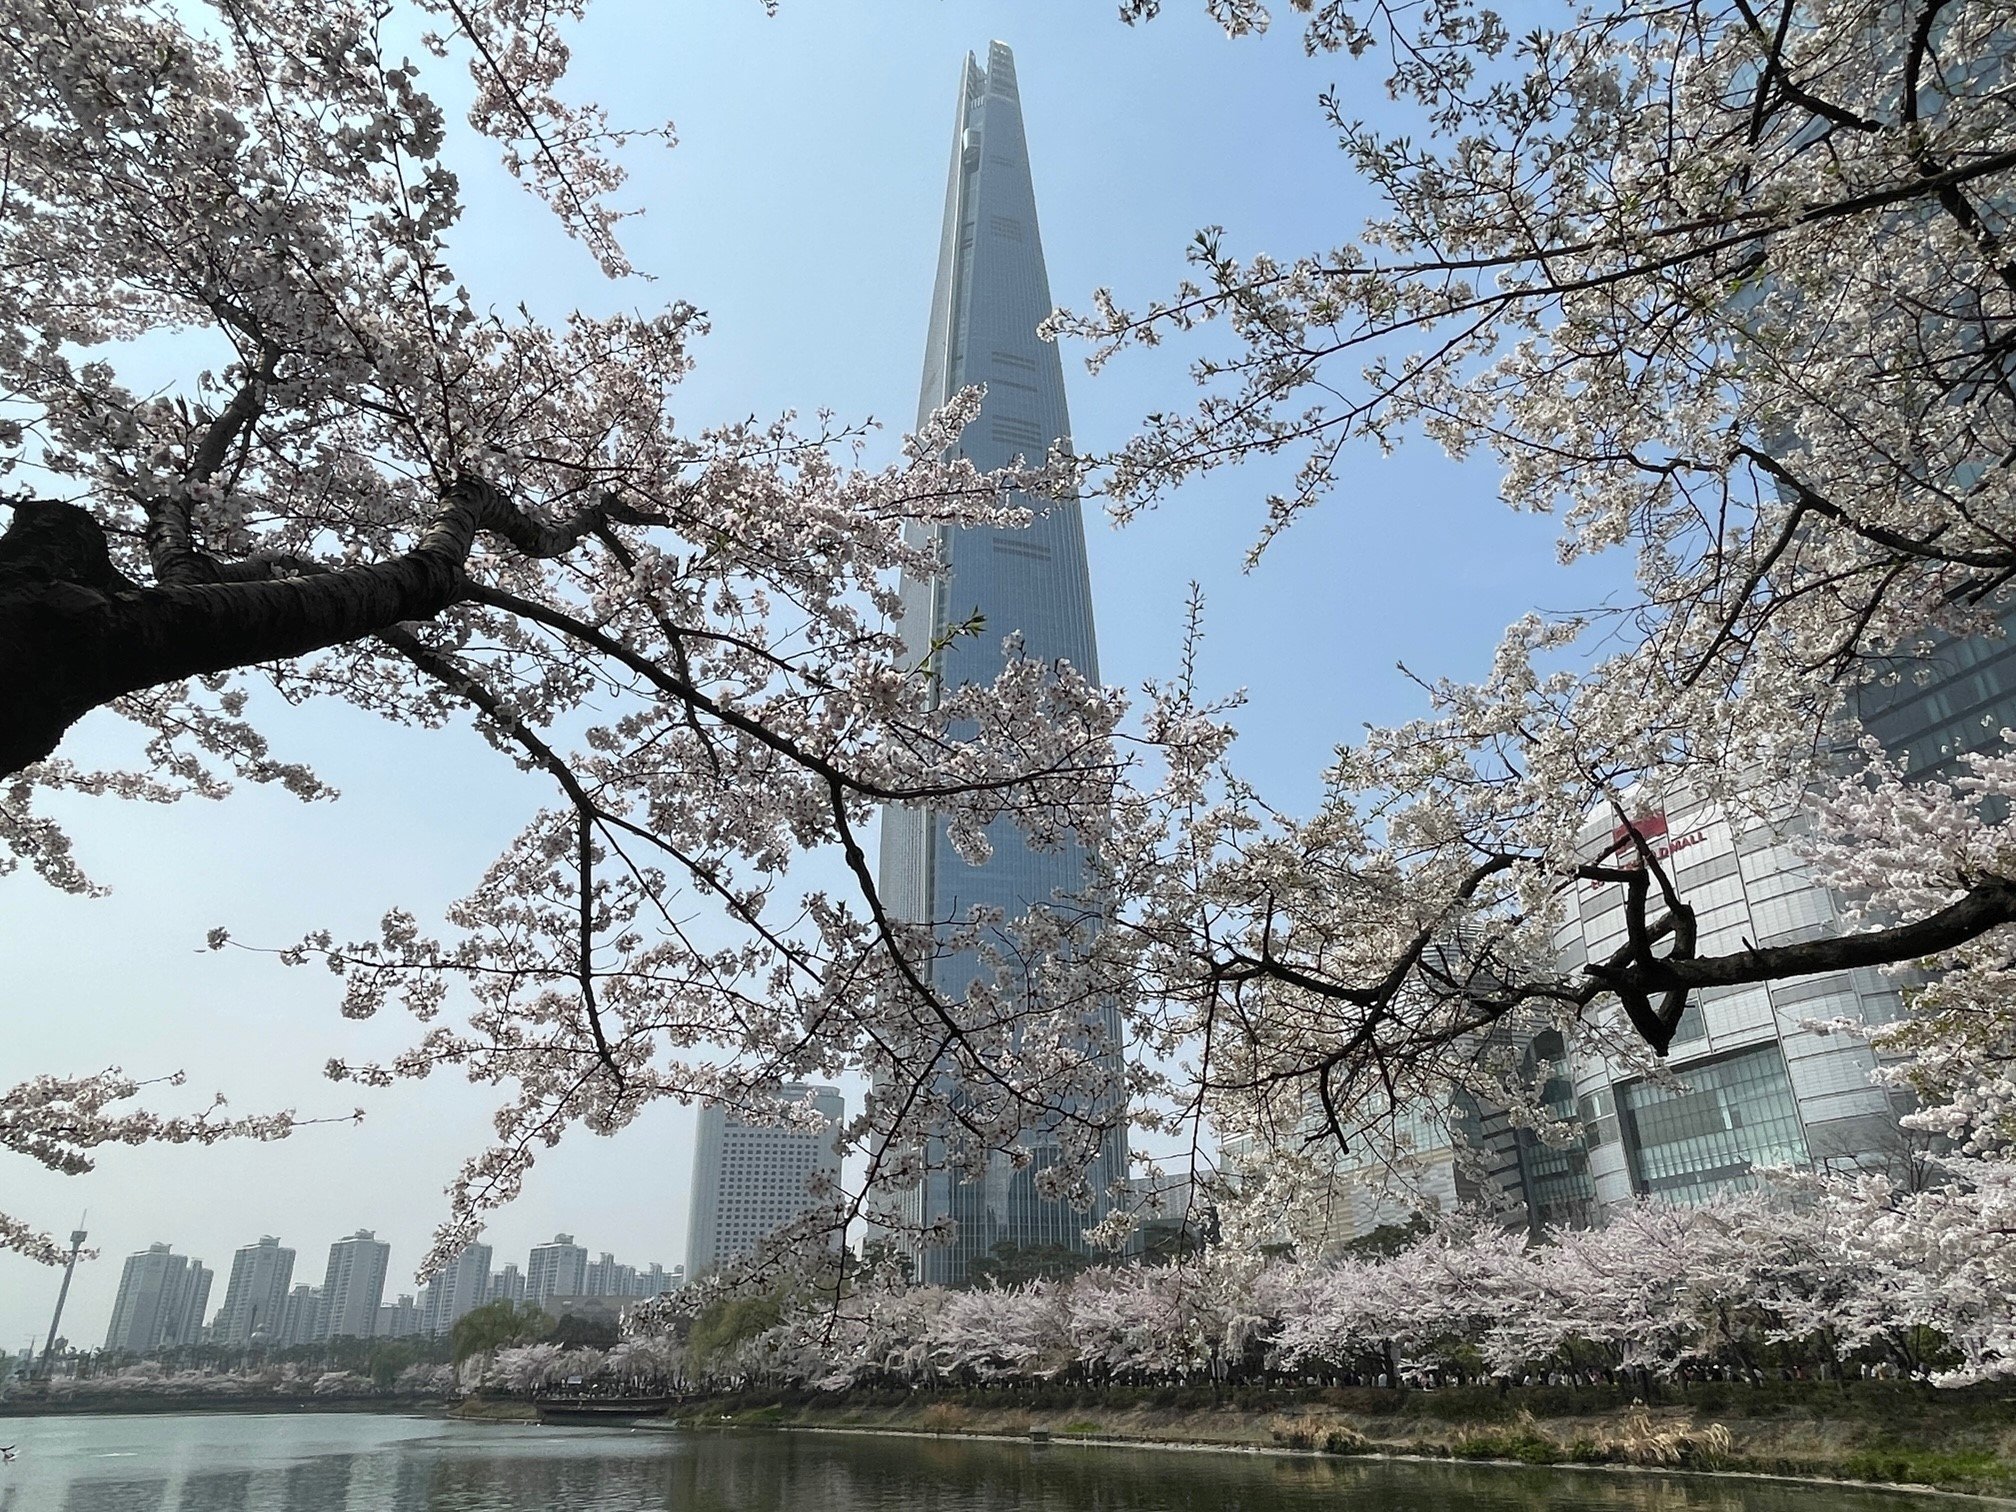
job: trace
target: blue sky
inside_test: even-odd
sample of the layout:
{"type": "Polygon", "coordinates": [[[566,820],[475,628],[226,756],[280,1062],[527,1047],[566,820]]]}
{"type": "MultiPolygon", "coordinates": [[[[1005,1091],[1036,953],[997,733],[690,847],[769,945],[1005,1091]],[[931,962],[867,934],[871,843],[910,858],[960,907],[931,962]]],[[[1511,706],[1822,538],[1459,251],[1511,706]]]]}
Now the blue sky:
{"type": "MultiPolygon", "coordinates": [[[[1016,49],[1052,294],[1070,306],[1107,284],[1128,304],[1169,291],[1196,229],[1223,224],[1228,251],[1289,253],[1338,244],[1372,208],[1317,112],[1317,94],[1334,83],[1368,117],[1388,112],[1375,64],[1305,57],[1291,25],[1262,40],[1228,41],[1193,0],[1169,0],[1163,20],[1131,30],[1085,0],[787,0],[773,19],[753,0],[598,5],[579,40],[574,91],[600,99],[620,124],[674,120],[681,145],[633,153],[628,247],[652,280],[610,285],[497,171],[469,158],[458,264],[480,301],[542,313],[693,301],[714,321],[678,411],[692,425],[794,409],[884,420],[883,454],[913,418],[960,58],[998,36],[1016,49]]],[[[75,806],[79,851],[113,896],[88,902],[8,878],[0,924],[1,1082],[116,1063],[139,1075],[187,1070],[191,1104],[218,1088],[238,1107],[345,1113],[358,1098],[319,1079],[325,1059],[389,1053],[405,1027],[340,1020],[330,977],[247,953],[203,951],[206,929],[279,946],[318,926],[361,935],[394,902],[428,917],[469,887],[542,792],[470,736],[403,731],[336,709],[291,712],[275,730],[286,754],[311,757],[345,797],[317,807],[251,789],[221,804],[75,806]]],[[[1567,606],[1589,580],[1558,576],[1549,521],[1515,517],[1495,502],[1492,473],[1416,445],[1387,460],[1367,448],[1340,495],[1243,574],[1268,483],[1259,469],[1206,479],[1123,532],[1087,515],[1103,674],[1122,686],[1172,674],[1188,582],[1201,581],[1207,597],[1206,691],[1248,690],[1242,763],[1286,807],[1310,803],[1328,750],[1363,726],[1421,711],[1398,661],[1426,675],[1481,675],[1500,628],[1527,608],[1567,606]]],[[[79,1270],[66,1333],[102,1340],[123,1255],[162,1239],[216,1268],[219,1304],[232,1250],[271,1232],[298,1250],[297,1278],[319,1283],[328,1243],[362,1226],[391,1241],[396,1290],[409,1280],[458,1159],[483,1140],[490,1101],[484,1090],[442,1082],[366,1095],[363,1126],[311,1129],[277,1146],[110,1151],[92,1176],[62,1179],[14,1161],[0,1180],[8,1210],[60,1231],[85,1207],[103,1259],[79,1270]]],[[[542,1162],[522,1200],[490,1229],[500,1265],[560,1229],[635,1264],[683,1260],[690,1113],[666,1109],[615,1142],[581,1139],[542,1162]]],[[[1143,413],[1183,403],[1181,349],[1120,362],[1095,380],[1066,352],[1076,442],[1086,452],[1117,444],[1143,413]]],[[[55,1274],[0,1257],[0,1344],[12,1351],[46,1326],[55,1274]]],[[[106,738],[87,723],[69,749],[86,756],[106,738]]]]}

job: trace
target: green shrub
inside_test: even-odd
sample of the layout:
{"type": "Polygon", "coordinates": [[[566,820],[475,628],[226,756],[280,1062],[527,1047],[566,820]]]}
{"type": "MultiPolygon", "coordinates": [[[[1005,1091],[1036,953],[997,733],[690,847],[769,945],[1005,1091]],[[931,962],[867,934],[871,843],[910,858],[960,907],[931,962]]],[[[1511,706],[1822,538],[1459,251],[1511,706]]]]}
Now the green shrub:
{"type": "Polygon", "coordinates": [[[1905,1443],[1891,1442],[1864,1447],[1848,1456],[1843,1465],[1843,1474],[1855,1479],[1940,1486],[2011,1483],[2013,1470],[1987,1451],[1941,1449],[1905,1443]]]}
{"type": "Polygon", "coordinates": [[[1512,1460],[1535,1465],[1559,1464],[1567,1457],[1560,1445],[1545,1435],[1529,1428],[1511,1432],[1489,1432],[1462,1437],[1452,1442],[1450,1452],[1453,1457],[1474,1460],[1512,1460]]]}

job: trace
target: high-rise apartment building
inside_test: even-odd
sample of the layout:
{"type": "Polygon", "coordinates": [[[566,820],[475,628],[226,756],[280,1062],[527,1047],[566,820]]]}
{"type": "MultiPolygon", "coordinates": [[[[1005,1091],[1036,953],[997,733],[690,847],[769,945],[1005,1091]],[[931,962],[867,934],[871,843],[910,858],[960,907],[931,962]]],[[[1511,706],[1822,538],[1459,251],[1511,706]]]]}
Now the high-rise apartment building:
{"type": "Polygon", "coordinates": [[[526,1275],[524,1300],[542,1304],[555,1296],[579,1296],[585,1293],[588,1257],[585,1247],[575,1244],[572,1234],[560,1233],[548,1244],[534,1246],[530,1251],[526,1275]]]}
{"type": "Polygon", "coordinates": [[[431,1335],[446,1334],[460,1318],[488,1300],[492,1251],[491,1245],[479,1243],[466,1247],[438,1273],[423,1291],[418,1331],[431,1335]]]}
{"type": "Polygon", "coordinates": [[[421,1325],[425,1292],[424,1288],[419,1301],[413,1294],[399,1294],[393,1303],[379,1306],[374,1338],[403,1338],[424,1332],[421,1325]]]}
{"type": "Polygon", "coordinates": [[[526,1296],[526,1281],[517,1264],[509,1262],[492,1276],[486,1292],[486,1301],[524,1301],[526,1296]]]}
{"type": "Polygon", "coordinates": [[[753,1253],[763,1239],[806,1211],[814,1200],[808,1188],[816,1173],[837,1181],[841,1169],[836,1140],[845,1109],[838,1089],[791,1084],[781,1089],[783,1100],[810,1102],[826,1124],[818,1131],[742,1122],[717,1104],[703,1107],[699,1115],[691,1190],[686,1275],[696,1278],[733,1260],[753,1253]]]}
{"type": "Polygon", "coordinates": [[[662,1265],[654,1263],[639,1274],[636,1295],[647,1298],[654,1297],[682,1287],[685,1277],[684,1264],[673,1267],[669,1273],[662,1265]]]}
{"type": "MultiPolygon", "coordinates": [[[[996,41],[983,68],[969,55],[962,72],[920,403],[926,416],[969,385],[985,385],[985,402],[957,450],[983,470],[1042,458],[1071,441],[1060,354],[1036,333],[1051,308],[1016,75],[1011,50],[996,41]]],[[[1065,662],[1090,679],[1099,674],[1081,509],[1075,501],[1033,501],[1039,513],[1025,529],[937,530],[935,542],[948,571],[903,582],[904,630],[912,665],[932,664],[943,687],[992,683],[1004,667],[1004,637],[1019,636],[1022,654],[1039,662],[1065,662]],[[985,629],[946,640],[947,632],[978,614],[985,629]]],[[[1037,908],[1059,907],[1080,927],[1097,927],[1086,853],[1073,837],[1047,851],[1032,848],[1011,820],[990,825],[991,859],[976,867],[955,854],[944,818],[923,806],[892,806],[883,812],[879,886],[888,908],[902,919],[944,922],[995,908],[1011,921],[1037,908]]],[[[1126,1174],[1122,1108],[1079,1110],[1114,1125],[1091,1177],[1098,1200],[1089,1212],[1038,1195],[1034,1179],[1058,1154],[1041,1128],[1023,1134],[1035,1158],[1019,1169],[997,1156],[983,1180],[957,1181],[936,1169],[904,1197],[895,1215],[899,1237],[949,1214],[958,1224],[954,1245],[916,1250],[912,1262],[921,1281],[958,1282],[972,1259],[1000,1245],[1085,1250],[1084,1230],[1105,1214],[1107,1189],[1126,1174]]],[[[933,964],[932,983],[950,996],[962,994],[981,970],[975,955],[948,953],[933,964]]],[[[1118,1010],[1108,1003],[1086,1015],[1095,1054],[1122,1055],[1118,1010]]]]}
{"type": "Polygon", "coordinates": [[[199,1260],[173,1253],[169,1244],[157,1243],[125,1260],[105,1347],[110,1352],[145,1355],[198,1342],[213,1275],[199,1260]]]}
{"type": "Polygon", "coordinates": [[[612,1253],[603,1252],[598,1259],[590,1263],[587,1268],[584,1294],[590,1296],[628,1297],[638,1295],[639,1277],[636,1267],[618,1262],[612,1253]]]}
{"type": "Polygon", "coordinates": [[[272,1341],[275,1348],[290,1348],[313,1342],[316,1337],[321,1314],[322,1290],[301,1282],[289,1292],[282,1309],[279,1327],[272,1341]]]}
{"type": "Polygon", "coordinates": [[[295,1251],[280,1244],[274,1236],[264,1236],[254,1245],[242,1247],[235,1252],[224,1302],[214,1323],[213,1341],[219,1345],[243,1347],[257,1334],[270,1339],[279,1328],[293,1274],[295,1251]]]}
{"type": "Polygon", "coordinates": [[[376,1239],[372,1231],[359,1229],[355,1234],[331,1244],[314,1338],[372,1337],[376,1325],[389,1263],[389,1245],[376,1239]]]}

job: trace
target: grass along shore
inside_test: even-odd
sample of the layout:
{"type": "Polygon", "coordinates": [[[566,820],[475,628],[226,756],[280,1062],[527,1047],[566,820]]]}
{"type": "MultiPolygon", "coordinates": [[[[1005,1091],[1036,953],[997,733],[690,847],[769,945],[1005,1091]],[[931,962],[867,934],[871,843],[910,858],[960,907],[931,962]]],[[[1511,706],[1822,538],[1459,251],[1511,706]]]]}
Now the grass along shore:
{"type": "MultiPolygon", "coordinates": [[[[1937,1391],[1907,1382],[1666,1385],[1649,1404],[1612,1388],[1446,1388],[1433,1391],[1356,1388],[1232,1391],[1215,1403],[1208,1391],[1160,1388],[806,1392],[754,1392],[684,1402],[666,1417],[689,1427],[829,1428],[1149,1443],[1516,1461],[1534,1465],[1617,1465],[1875,1482],[1999,1496],[2016,1495],[2016,1396],[2002,1390],[1937,1391]]],[[[456,1415],[483,1418],[530,1416],[528,1403],[479,1399],[463,1404],[456,1415]]]]}

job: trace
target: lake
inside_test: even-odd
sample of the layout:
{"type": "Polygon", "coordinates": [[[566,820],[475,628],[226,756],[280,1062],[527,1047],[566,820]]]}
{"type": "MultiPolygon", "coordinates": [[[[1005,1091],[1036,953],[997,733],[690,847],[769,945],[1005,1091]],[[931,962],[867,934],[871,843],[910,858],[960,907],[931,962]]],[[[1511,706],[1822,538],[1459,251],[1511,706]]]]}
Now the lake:
{"type": "Polygon", "coordinates": [[[0,1466],[0,1512],[659,1512],[1111,1512],[1230,1509],[1243,1512],[1781,1512],[1921,1512],[1940,1503],[1902,1493],[1691,1477],[943,1439],[764,1431],[701,1433],[468,1424],[408,1416],[300,1414],[0,1418],[0,1444],[16,1444],[16,1460],[0,1466]]]}

